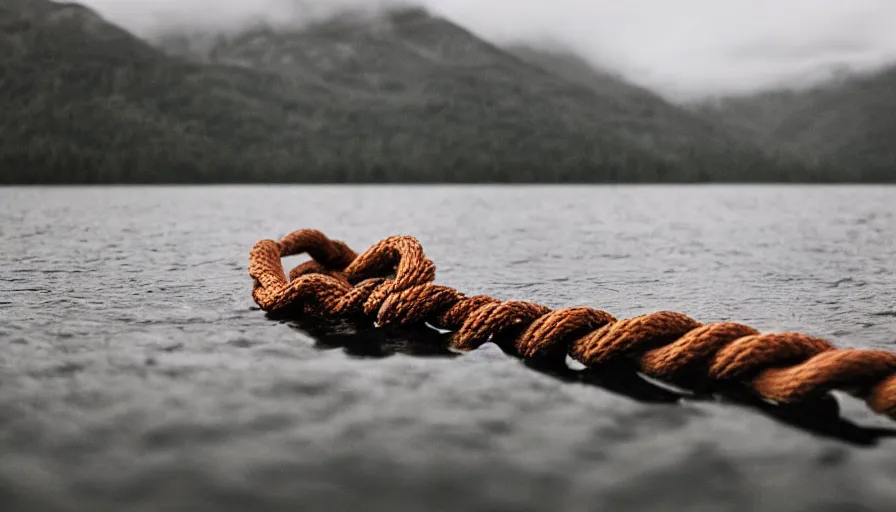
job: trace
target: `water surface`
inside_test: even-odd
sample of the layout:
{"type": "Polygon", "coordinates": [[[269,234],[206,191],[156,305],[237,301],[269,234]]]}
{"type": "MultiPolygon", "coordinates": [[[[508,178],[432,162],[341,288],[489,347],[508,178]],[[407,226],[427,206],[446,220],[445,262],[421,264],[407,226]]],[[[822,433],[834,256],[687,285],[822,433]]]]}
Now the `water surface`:
{"type": "Polygon", "coordinates": [[[0,188],[0,507],[4,510],[618,510],[891,510],[896,500],[896,423],[871,414],[861,402],[838,394],[839,411],[826,406],[784,411],[734,399],[683,399],[634,376],[607,377],[592,383],[572,382],[529,368],[491,344],[457,357],[441,357],[425,344],[440,342],[430,333],[393,333],[369,330],[354,336],[273,321],[253,306],[246,267],[249,247],[259,238],[277,238],[297,228],[316,227],[360,251],[389,234],[414,234],[437,265],[437,281],[470,293],[536,301],[552,307],[590,305],[623,317],[664,309],[682,311],[702,321],[739,320],[765,331],[800,330],[844,346],[896,349],[896,217],[896,187],[287,187],[0,188]]]}

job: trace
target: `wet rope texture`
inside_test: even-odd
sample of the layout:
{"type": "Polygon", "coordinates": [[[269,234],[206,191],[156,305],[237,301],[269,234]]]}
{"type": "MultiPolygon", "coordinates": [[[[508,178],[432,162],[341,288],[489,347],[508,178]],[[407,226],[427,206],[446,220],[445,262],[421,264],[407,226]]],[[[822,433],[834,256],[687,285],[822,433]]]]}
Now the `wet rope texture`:
{"type": "Polygon", "coordinates": [[[644,375],[685,388],[704,389],[734,384],[745,386],[761,397],[781,405],[818,399],[836,388],[865,400],[874,411],[896,419],[896,354],[879,350],[837,348],[825,340],[793,332],[763,334],[749,326],[734,322],[701,323],[678,312],[662,311],[622,320],[604,311],[587,307],[574,307],[555,310],[527,301],[503,301],[484,295],[467,296],[450,287],[434,284],[435,266],[414,237],[395,236],[384,239],[359,256],[341,241],[330,239],[318,230],[302,229],[279,240],[259,240],[250,251],[249,275],[254,279],[253,298],[263,310],[273,313],[293,313],[331,317],[353,317],[386,326],[428,325],[453,332],[451,342],[453,349],[472,350],[487,342],[501,340],[501,346],[526,359],[542,360],[546,363],[564,362],[567,354],[590,369],[621,362],[634,363],[644,375]],[[280,258],[306,252],[312,259],[285,273],[280,258]]]}

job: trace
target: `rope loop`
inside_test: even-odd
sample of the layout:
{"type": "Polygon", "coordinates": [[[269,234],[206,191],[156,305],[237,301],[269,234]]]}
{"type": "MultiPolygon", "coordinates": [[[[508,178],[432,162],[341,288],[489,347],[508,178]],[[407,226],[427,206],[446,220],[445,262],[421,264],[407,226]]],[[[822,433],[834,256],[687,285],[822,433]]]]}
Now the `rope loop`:
{"type": "Polygon", "coordinates": [[[367,278],[376,277],[386,277],[385,281],[375,288],[364,303],[363,310],[365,314],[373,316],[381,307],[389,295],[398,293],[411,287],[431,282],[435,279],[435,264],[425,256],[421,245],[415,238],[408,236],[393,236],[380,241],[355,259],[344,271],[350,283],[355,283],[367,278]]]}

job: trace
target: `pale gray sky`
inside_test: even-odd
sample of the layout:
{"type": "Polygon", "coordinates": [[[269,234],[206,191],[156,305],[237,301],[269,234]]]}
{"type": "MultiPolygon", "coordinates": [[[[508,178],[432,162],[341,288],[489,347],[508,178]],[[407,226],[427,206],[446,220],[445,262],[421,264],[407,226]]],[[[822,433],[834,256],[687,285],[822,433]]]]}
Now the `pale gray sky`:
{"type": "MultiPolygon", "coordinates": [[[[686,97],[705,94],[748,91],[781,83],[803,83],[815,79],[826,67],[848,65],[865,71],[896,60],[896,0],[424,0],[417,2],[495,42],[551,40],[569,46],[592,61],[617,70],[630,79],[671,96],[686,97]]],[[[177,18],[181,23],[220,26],[238,24],[254,18],[277,21],[295,19],[349,5],[381,5],[391,0],[82,0],[110,19],[144,35],[177,18]]]]}

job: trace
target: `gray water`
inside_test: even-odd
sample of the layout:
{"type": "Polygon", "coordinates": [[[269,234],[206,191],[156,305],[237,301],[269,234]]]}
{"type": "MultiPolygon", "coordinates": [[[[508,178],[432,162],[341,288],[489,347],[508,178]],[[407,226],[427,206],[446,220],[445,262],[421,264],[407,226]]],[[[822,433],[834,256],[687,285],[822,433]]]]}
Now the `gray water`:
{"type": "Polygon", "coordinates": [[[23,510],[476,510],[507,511],[542,510],[893,510],[896,501],[896,422],[871,414],[863,403],[838,393],[836,401],[798,409],[764,408],[744,397],[682,397],[632,374],[573,381],[532,369],[490,344],[455,358],[439,354],[436,332],[387,333],[363,328],[356,334],[274,321],[253,306],[246,267],[249,247],[258,239],[279,237],[297,228],[314,227],[360,250],[393,233],[415,235],[438,266],[437,281],[470,293],[537,301],[552,307],[591,305],[623,317],[664,309],[680,310],[702,321],[736,320],[766,331],[800,330],[844,346],[896,349],[896,187],[270,187],[136,188],[0,188],[0,510],[23,510]]]}

